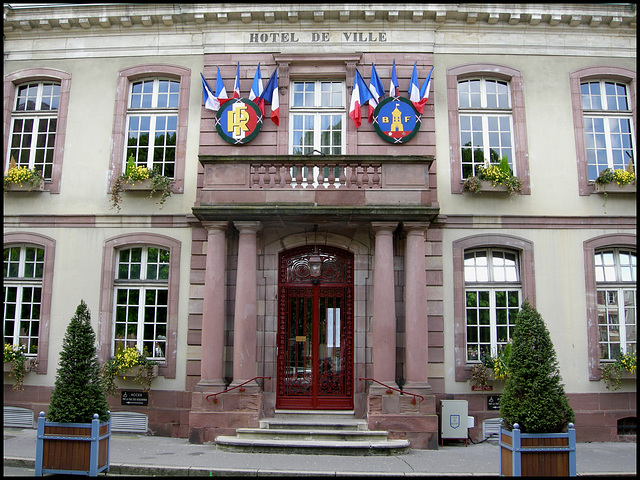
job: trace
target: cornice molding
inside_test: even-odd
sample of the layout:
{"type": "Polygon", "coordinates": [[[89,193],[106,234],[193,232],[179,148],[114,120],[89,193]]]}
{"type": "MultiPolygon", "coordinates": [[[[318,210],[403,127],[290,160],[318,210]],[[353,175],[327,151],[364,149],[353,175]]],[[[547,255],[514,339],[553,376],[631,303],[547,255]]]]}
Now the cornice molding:
{"type": "Polygon", "coordinates": [[[318,25],[333,23],[344,26],[349,23],[364,25],[376,21],[393,23],[402,22],[435,26],[442,25],[504,25],[528,27],[571,27],[584,26],[596,28],[635,29],[637,16],[635,4],[484,4],[476,3],[448,4],[395,4],[389,5],[367,4],[309,4],[81,4],[10,4],[3,4],[4,33],[61,30],[68,31],[74,29],[104,32],[110,29],[152,29],[194,25],[201,28],[242,25],[262,26],[307,23],[318,25]]]}

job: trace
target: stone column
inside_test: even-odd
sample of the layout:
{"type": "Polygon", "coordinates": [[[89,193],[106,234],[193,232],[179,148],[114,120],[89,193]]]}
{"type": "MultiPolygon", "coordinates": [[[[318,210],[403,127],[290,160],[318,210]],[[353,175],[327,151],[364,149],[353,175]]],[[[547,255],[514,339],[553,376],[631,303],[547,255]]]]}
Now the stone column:
{"type": "Polygon", "coordinates": [[[202,324],[201,353],[201,377],[198,386],[224,387],[223,375],[224,343],[225,306],[226,278],[226,237],[229,226],[227,221],[222,222],[203,222],[203,226],[208,230],[207,243],[202,324]]]}
{"type": "Polygon", "coordinates": [[[406,364],[405,368],[406,382],[405,387],[408,391],[413,386],[417,387],[426,386],[428,382],[428,343],[427,298],[425,262],[425,234],[428,224],[420,222],[406,222],[404,226],[406,233],[405,284],[406,327],[405,331],[406,343],[406,364]]]}
{"type": "MultiPolygon", "coordinates": [[[[396,330],[394,269],[393,258],[394,254],[393,247],[393,233],[397,227],[397,223],[384,223],[372,222],[371,227],[375,235],[375,250],[373,280],[373,318],[372,322],[373,342],[372,348],[373,352],[373,378],[397,389],[395,380],[396,360],[396,330]]],[[[371,388],[377,390],[377,384],[373,384],[371,388]]]]}
{"type": "Polygon", "coordinates": [[[257,234],[261,228],[260,222],[248,222],[234,222],[235,227],[239,230],[239,238],[237,272],[234,324],[233,385],[237,385],[257,376],[256,353],[257,307],[257,234]]]}

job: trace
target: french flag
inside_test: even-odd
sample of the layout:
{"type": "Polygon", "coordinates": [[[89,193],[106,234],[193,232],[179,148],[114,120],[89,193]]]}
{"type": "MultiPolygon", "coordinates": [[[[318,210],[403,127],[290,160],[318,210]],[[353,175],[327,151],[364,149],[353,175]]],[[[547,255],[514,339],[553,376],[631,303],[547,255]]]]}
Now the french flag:
{"type": "Polygon", "coordinates": [[[421,96],[420,93],[420,87],[418,81],[417,70],[417,66],[414,62],[414,67],[410,82],[408,93],[409,93],[409,98],[418,112],[421,114],[424,104],[420,105],[421,96]]]}
{"type": "Polygon", "coordinates": [[[239,61],[237,64],[236,73],[233,91],[232,98],[240,98],[240,93],[239,72],[239,61]]]}
{"type": "Polygon", "coordinates": [[[216,88],[216,93],[215,95],[221,104],[229,100],[220,72],[219,67],[217,67],[216,88]]]}
{"type": "Polygon", "coordinates": [[[263,87],[261,74],[260,69],[260,64],[258,64],[254,77],[251,89],[249,96],[249,100],[253,101],[257,98],[256,102],[262,114],[264,115],[264,99],[260,98],[263,92],[263,87]]]}
{"type": "Polygon", "coordinates": [[[369,104],[368,117],[368,122],[372,123],[373,119],[373,115],[374,111],[378,104],[381,98],[384,97],[385,92],[380,79],[378,75],[373,62],[372,63],[372,68],[370,81],[369,90],[372,96],[368,103],[369,104]]]}
{"type": "Polygon", "coordinates": [[[432,67],[420,90],[420,100],[417,105],[414,104],[421,115],[423,112],[424,107],[426,104],[428,99],[431,86],[433,67],[432,67]]]}
{"type": "Polygon", "coordinates": [[[357,69],[356,68],[349,113],[357,129],[361,124],[361,111],[360,107],[370,99],[372,98],[372,94],[368,89],[357,69]]]}
{"type": "Polygon", "coordinates": [[[278,89],[277,70],[277,66],[267,84],[261,96],[263,106],[265,102],[271,104],[271,120],[277,125],[279,125],[279,106],[278,89]]]}
{"type": "Polygon", "coordinates": [[[219,101],[211,90],[211,89],[201,72],[201,76],[203,91],[203,99],[205,108],[213,111],[217,111],[220,107],[220,103],[219,101]]]}
{"type": "Polygon", "coordinates": [[[399,85],[396,72],[395,59],[393,61],[392,73],[390,87],[390,97],[397,97],[399,94],[399,85]]]}

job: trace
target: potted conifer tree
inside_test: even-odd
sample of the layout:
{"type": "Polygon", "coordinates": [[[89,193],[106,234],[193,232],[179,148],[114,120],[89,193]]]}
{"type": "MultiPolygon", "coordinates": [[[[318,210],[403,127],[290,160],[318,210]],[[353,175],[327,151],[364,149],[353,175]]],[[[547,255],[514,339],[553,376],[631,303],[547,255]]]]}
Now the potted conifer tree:
{"type": "Polygon", "coordinates": [[[535,308],[525,301],[518,314],[512,337],[511,353],[508,363],[509,374],[500,401],[500,414],[503,420],[500,432],[500,474],[506,476],[576,476],[575,428],[573,424],[574,414],[564,390],[560,375],[554,347],[544,321],[535,308]]]}
{"type": "Polygon", "coordinates": [[[85,302],[82,300],[67,328],[63,344],[53,392],[50,398],[49,410],[46,419],[44,411],[39,414],[37,429],[36,460],[35,476],[41,476],[46,473],[78,474],[94,476],[109,469],[110,415],[100,371],[95,344],[95,334],[91,325],[91,314],[85,302]]]}

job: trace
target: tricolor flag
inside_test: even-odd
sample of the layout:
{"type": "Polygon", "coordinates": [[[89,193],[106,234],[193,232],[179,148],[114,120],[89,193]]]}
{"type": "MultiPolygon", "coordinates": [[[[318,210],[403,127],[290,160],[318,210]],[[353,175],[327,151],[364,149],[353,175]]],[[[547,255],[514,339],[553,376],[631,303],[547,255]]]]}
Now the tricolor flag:
{"type": "Polygon", "coordinates": [[[395,58],[393,61],[392,73],[390,87],[390,92],[389,96],[394,97],[398,96],[399,92],[399,85],[397,77],[395,63],[395,58]]]}
{"type": "Polygon", "coordinates": [[[211,89],[201,72],[202,85],[203,89],[203,99],[205,108],[210,110],[217,111],[220,106],[220,101],[211,90],[211,89]]]}
{"type": "Polygon", "coordinates": [[[411,101],[416,109],[422,114],[422,109],[419,105],[421,97],[420,96],[420,87],[418,81],[417,70],[417,66],[414,61],[414,67],[410,82],[409,88],[408,92],[410,101],[411,101]]]}
{"type": "Polygon", "coordinates": [[[279,125],[279,106],[278,89],[277,70],[277,66],[267,84],[261,96],[263,106],[265,102],[271,104],[271,120],[277,125],[279,125]]]}
{"type": "Polygon", "coordinates": [[[264,99],[260,98],[263,92],[263,88],[262,79],[260,71],[260,64],[258,64],[254,77],[251,89],[249,96],[249,100],[253,100],[258,99],[256,102],[264,116],[264,99]]]}
{"type": "Polygon", "coordinates": [[[215,95],[221,105],[229,99],[220,73],[219,67],[217,67],[216,87],[216,91],[215,95]]]}
{"type": "Polygon", "coordinates": [[[416,108],[421,115],[423,112],[424,106],[427,102],[431,85],[431,76],[433,71],[433,67],[432,67],[420,90],[420,100],[416,108]]]}
{"type": "Polygon", "coordinates": [[[371,93],[367,88],[365,83],[357,69],[356,68],[349,113],[357,129],[361,124],[361,111],[360,107],[368,101],[372,97],[371,93]]]}
{"type": "Polygon", "coordinates": [[[232,98],[240,98],[240,93],[239,72],[239,61],[237,64],[236,73],[233,91],[232,98]]]}
{"type": "Polygon", "coordinates": [[[369,101],[368,122],[372,124],[373,118],[373,113],[381,98],[384,97],[385,92],[380,79],[378,75],[373,62],[372,63],[372,68],[370,81],[369,88],[372,97],[369,101]]]}

